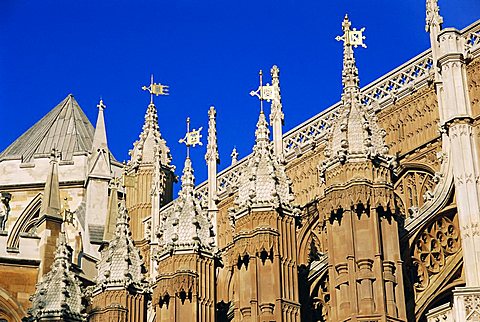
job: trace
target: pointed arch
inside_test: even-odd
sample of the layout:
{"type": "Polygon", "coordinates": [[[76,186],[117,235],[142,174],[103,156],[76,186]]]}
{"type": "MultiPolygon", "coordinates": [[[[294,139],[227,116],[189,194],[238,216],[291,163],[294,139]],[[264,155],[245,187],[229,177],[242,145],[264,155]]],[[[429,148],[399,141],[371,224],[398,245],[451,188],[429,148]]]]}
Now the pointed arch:
{"type": "Polygon", "coordinates": [[[406,216],[408,216],[409,212],[417,210],[423,206],[423,205],[428,199],[429,194],[433,195],[433,192],[437,184],[435,180],[435,171],[426,165],[420,164],[408,164],[402,168],[394,185],[396,195],[401,203],[401,207],[400,211],[406,216]]]}
{"type": "Polygon", "coordinates": [[[20,304],[5,290],[2,288],[0,288],[0,322],[2,318],[3,319],[14,322],[22,322],[22,317],[26,316],[26,312],[22,308],[20,304]]]}
{"type": "Polygon", "coordinates": [[[11,231],[7,240],[7,248],[11,248],[18,249],[20,237],[22,233],[27,233],[32,230],[35,226],[39,217],[40,210],[42,201],[42,193],[38,193],[30,202],[25,208],[13,226],[11,231]]]}

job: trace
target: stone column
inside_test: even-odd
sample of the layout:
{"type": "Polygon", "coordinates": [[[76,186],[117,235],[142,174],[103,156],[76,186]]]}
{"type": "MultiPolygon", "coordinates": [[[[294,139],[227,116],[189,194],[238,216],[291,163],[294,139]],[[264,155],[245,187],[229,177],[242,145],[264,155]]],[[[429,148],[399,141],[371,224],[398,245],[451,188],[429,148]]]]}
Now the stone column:
{"type": "Polygon", "coordinates": [[[464,40],[458,30],[447,28],[439,35],[441,54],[439,61],[441,68],[443,87],[442,99],[445,103],[444,120],[451,141],[453,168],[460,227],[462,234],[462,244],[464,255],[464,262],[466,282],[467,286],[480,286],[480,236],[478,236],[480,219],[480,192],[478,178],[480,174],[479,157],[473,132],[473,117],[469,97],[466,75],[466,67],[463,54],[463,48],[464,40]]]}
{"type": "Polygon", "coordinates": [[[440,56],[438,60],[440,70],[442,86],[437,87],[437,92],[440,110],[441,124],[446,128],[450,142],[457,207],[459,223],[461,233],[466,287],[456,288],[454,292],[454,309],[456,321],[470,321],[469,311],[473,310],[479,312],[480,309],[476,303],[480,303],[480,188],[479,184],[480,170],[480,156],[477,148],[478,140],[474,134],[473,117],[469,96],[464,51],[465,40],[458,30],[451,28],[446,28],[439,34],[440,56]]]}

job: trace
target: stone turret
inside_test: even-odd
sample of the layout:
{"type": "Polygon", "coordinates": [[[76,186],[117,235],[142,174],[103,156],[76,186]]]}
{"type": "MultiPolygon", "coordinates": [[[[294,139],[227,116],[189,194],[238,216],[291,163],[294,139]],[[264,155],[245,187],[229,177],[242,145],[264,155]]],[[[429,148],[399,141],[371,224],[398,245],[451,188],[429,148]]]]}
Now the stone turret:
{"type": "Polygon", "coordinates": [[[97,232],[103,233],[105,223],[108,213],[108,199],[109,183],[112,178],[112,173],[110,155],[108,148],[104,115],[105,105],[101,99],[97,106],[98,112],[96,126],[94,134],[91,152],[88,161],[88,170],[86,184],[86,202],[85,217],[87,236],[87,251],[98,256],[96,245],[92,245],[91,242],[95,242],[99,245],[101,238],[98,242],[94,236],[97,232]]]}
{"type": "Polygon", "coordinates": [[[50,169],[48,173],[44,190],[43,195],[39,219],[37,223],[37,232],[41,239],[39,246],[41,262],[39,270],[39,279],[48,272],[53,262],[56,245],[56,241],[60,232],[62,223],[60,193],[58,171],[58,161],[61,155],[54,149],[51,154],[50,163],[50,169]]]}
{"type": "Polygon", "coordinates": [[[171,158],[170,150],[167,145],[159,130],[157,109],[152,99],[146,111],[143,128],[138,140],[133,144],[133,148],[129,153],[131,157],[126,170],[127,175],[126,186],[126,203],[127,209],[131,217],[131,227],[133,240],[138,243],[141,248],[144,257],[149,257],[147,246],[150,241],[151,237],[145,235],[146,228],[143,222],[145,218],[158,215],[158,209],[173,199],[173,184],[176,180],[174,173],[175,168],[171,163],[171,158]],[[153,202],[155,209],[151,208],[153,202]],[[158,202],[154,200],[158,198],[158,202]]]}
{"type": "Polygon", "coordinates": [[[118,208],[118,215],[116,223],[116,229],[113,238],[101,248],[101,257],[97,265],[97,269],[98,273],[95,281],[95,285],[91,291],[92,297],[92,302],[89,312],[90,322],[101,321],[111,321],[115,320],[128,321],[144,321],[146,317],[146,308],[148,292],[144,276],[146,272],[142,259],[138,250],[135,246],[132,240],[128,222],[129,218],[125,206],[122,203],[118,208]]]}
{"type": "MultiPolygon", "coordinates": [[[[386,132],[378,126],[376,117],[371,105],[368,107],[361,103],[361,95],[359,84],[358,70],[356,64],[353,49],[357,44],[350,44],[350,39],[346,39],[343,54],[343,63],[342,78],[343,90],[341,100],[342,104],[339,109],[337,118],[333,124],[329,139],[329,143],[325,151],[325,155],[327,159],[324,163],[322,171],[338,162],[342,163],[349,162],[358,162],[370,160],[376,160],[385,162],[389,162],[393,159],[388,154],[388,146],[385,144],[384,139],[386,132]]],[[[360,31],[350,30],[351,23],[346,16],[343,22],[342,27],[345,34],[343,37],[353,37],[352,33],[360,31]]],[[[336,38],[342,41],[343,38],[336,38]]]]}
{"type": "Polygon", "coordinates": [[[273,129],[273,141],[275,154],[279,159],[283,161],[283,133],[282,128],[284,124],[284,116],[282,103],[281,99],[280,88],[280,79],[279,81],[280,72],[279,68],[275,64],[271,69],[272,84],[273,94],[271,106],[270,120],[270,124],[273,129]]]}
{"type": "Polygon", "coordinates": [[[208,199],[207,203],[209,215],[209,218],[211,218],[215,235],[217,236],[217,220],[218,208],[216,203],[217,199],[217,166],[220,162],[217,143],[216,118],[216,112],[215,107],[211,106],[208,113],[209,117],[208,139],[207,150],[205,155],[205,159],[207,164],[208,178],[208,199]]]}
{"type": "Polygon", "coordinates": [[[215,301],[214,239],[213,226],[209,218],[207,210],[203,208],[194,191],[195,184],[191,159],[186,157],[182,178],[182,187],[179,193],[179,197],[175,200],[172,206],[160,214],[160,223],[156,230],[159,242],[159,249],[155,257],[158,263],[158,274],[154,285],[153,304],[156,309],[157,321],[214,321],[215,317],[214,305],[215,301]]]}
{"type": "Polygon", "coordinates": [[[323,220],[327,230],[327,241],[331,303],[331,318],[336,321],[354,319],[374,321],[406,321],[401,258],[391,170],[394,162],[384,141],[385,132],[378,126],[374,111],[367,108],[361,101],[358,73],[352,48],[363,44],[363,30],[350,29],[351,23],[346,15],[342,25],[344,35],[336,39],[344,41],[344,53],[342,77],[343,89],[341,106],[332,128],[325,154],[327,158],[320,166],[320,175],[325,184],[325,196],[320,202],[319,208],[324,212],[323,220]]]}
{"type": "Polygon", "coordinates": [[[287,177],[284,166],[275,155],[272,144],[269,138],[270,133],[266,120],[265,115],[262,110],[259,116],[255,133],[256,139],[256,143],[253,149],[253,153],[249,160],[245,171],[239,180],[238,195],[235,201],[237,215],[239,216],[243,213],[242,210],[258,207],[287,208],[291,208],[291,204],[294,198],[290,188],[291,180],[287,177]]]}
{"type": "Polygon", "coordinates": [[[300,310],[297,278],[285,279],[285,276],[297,276],[296,233],[295,235],[296,215],[292,206],[293,198],[290,179],[287,177],[284,166],[274,151],[274,146],[270,140],[268,126],[263,110],[259,116],[255,133],[256,141],[247,166],[239,179],[238,194],[234,202],[235,206],[230,210],[233,235],[233,245],[225,254],[227,269],[232,270],[234,283],[238,285],[233,298],[234,321],[300,321],[300,310]]]}
{"type": "Polygon", "coordinates": [[[84,313],[83,296],[79,281],[71,269],[71,252],[68,246],[64,232],[60,232],[57,242],[54,261],[49,272],[42,278],[39,284],[37,284],[36,291],[31,298],[32,304],[27,321],[86,321],[84,313]]]}

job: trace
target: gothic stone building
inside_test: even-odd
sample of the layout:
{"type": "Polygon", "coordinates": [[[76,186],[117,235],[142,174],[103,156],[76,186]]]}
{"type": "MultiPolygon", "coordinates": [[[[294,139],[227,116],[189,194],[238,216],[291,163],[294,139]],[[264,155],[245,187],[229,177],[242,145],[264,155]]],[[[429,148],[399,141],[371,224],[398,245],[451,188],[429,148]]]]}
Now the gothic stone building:
{"type": "Polygon", "coordinates": [[[480,321],[480,20],[463,30],[444,28],[436,0],[427,0],[427,25],[432,47],[364,88],[359,88],[359,76],[353,49],[363,44],[361,30],[353,29],[347,16],[343,22],[343,93],[339,102],[284,134],[282,130],[283,116],[278,67],[271,69],[271,85],[261,87],[254,94],[272,104],[259,114],[252,153],[239,161],[234,150],[231,166],[218,173],[216,110],[210,107],[207,153],[208,180],[196,186],[190,158],[185,159],[178,198],[173,199],[173,184],[177,180],[168,147],[160,133],[154,101],[149,104],[139,139],[134,143],[128,164],[118,163],[108,149],[104,117],[104,105],[101,100],[95,129],[70,95],[0,154],[0,321],[324,321],[480,321]]]}

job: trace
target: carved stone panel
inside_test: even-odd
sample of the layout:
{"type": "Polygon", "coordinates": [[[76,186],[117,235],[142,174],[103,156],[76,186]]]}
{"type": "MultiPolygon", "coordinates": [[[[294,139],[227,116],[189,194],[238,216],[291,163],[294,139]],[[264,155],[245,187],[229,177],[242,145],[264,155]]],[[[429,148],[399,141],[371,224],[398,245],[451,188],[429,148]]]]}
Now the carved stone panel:
{"type": "Polygon", "coordinates": [[[431,173],[423,170],[409,170],[402,175],[395,185],[395,192],[401,201],[401,212],[406,216],[413,216],[418,210],[431,196],[436,184],[434,177],[431,173]]]}
{"type": "Polygon", "coordinates": [[[469,63],[467,67],[467,72],[468,86],[471,105],[474,116],[478,116],[480,113],[480,58],[478,58],[469,63]]]}
{"type": "Polygon", "coordinates": [[[461,243],[457,217],[456,214],[451,218],[445,215],[438,218],[424,229],[417,237],[412,246],[412,262],[416,270],[415,283],[414,285],[417,296],[429,287],[429,285],[435,283],[437,275],[443,271],[448,264],[450,258],[461,250],[461,243]]]}
{"type": "Polygon", "coordinates": [[[439,121],[437,98],[435,92],[432,87],[425,87],[417,92],[402,99],[381,111],[378,115],[379,125],[386,131],[387,135],[385,139],[390,149],[391,154],[399,153],[405,154],[438,137],[437,125],[439,121]]]}

